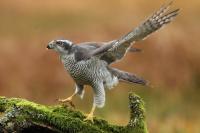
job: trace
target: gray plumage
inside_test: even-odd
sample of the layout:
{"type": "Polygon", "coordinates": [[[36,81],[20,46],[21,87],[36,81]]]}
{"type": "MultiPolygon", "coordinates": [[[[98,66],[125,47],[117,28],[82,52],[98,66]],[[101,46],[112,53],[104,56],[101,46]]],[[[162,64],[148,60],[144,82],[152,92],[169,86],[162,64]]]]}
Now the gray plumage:
{"type": "Polygon", "coordinates": [[[81,43],[76,45],[72,42],[67,40],[52,40],[46,48],[53,49],[59,53],[62,62],[65,68],[74,80],[76,84],[76,88],[75,93],[76,93],[83,97],[84,91],[84,85],[89,85],[93,88],[94,94],[94,105],[98,107],[103,107],[105,102],[105,88],[111,89],[118,84],[118,81],[126,81],[130,83],[135,83],[145,85],[147,84],[147,81],[133,74],[116,69],[109,66],[110,64],[115,62],[123,58],[128,51],[136,52],[141,50],[140,49],[132,48],[131,47],[135,42],[141,40],[170,22],[171,22],[174,17],[177,16],[179,9],[171,11],[172,12],[167,12],[172,2],[167,5],[162,7],[144,22],[127,34],[119,39],[108,42],[89,42],[81,43]]]}

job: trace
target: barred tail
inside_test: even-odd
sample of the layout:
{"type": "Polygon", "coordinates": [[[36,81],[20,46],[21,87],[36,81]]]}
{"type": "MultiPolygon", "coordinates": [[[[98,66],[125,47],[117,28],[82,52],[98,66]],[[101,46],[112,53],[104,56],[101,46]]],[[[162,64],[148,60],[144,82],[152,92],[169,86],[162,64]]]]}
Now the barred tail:
{"type": "Polygon", "coordinates": [[[130,73],[126,72],[113,68],[109,68],[109,70],[113,75],[117,76],[120,81],[125,81],[130,83],[134,83],[144,85],[148,85],[148,81],[147,81],[143,79],[142,78],[130,73]]]}

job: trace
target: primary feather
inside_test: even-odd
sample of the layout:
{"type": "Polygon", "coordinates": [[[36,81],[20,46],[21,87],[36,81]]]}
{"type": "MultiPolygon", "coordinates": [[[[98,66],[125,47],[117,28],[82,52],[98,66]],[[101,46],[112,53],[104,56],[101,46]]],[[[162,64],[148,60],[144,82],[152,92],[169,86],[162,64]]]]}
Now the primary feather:
{"type": "Polygon", "coordinates": [[[94,55],[102,54],[101,58],[109,63],[115,62],[115,61],[119,60],[124,57],[124,56],[128,50],[132,45],[134,42],[142,40],[152,33],[156,31],[165,25],[169,23],[178,15],[179,9],[174,10],[170,12],[168,12],[172,2],[170,2],[170,3],[164,6],[163,6],[150,17],[145,21],[135,28],[130,32],[124,36],[123,36],[119,39],[105,45],[95,50],[99,52],[94,52],[93,56],[94,55]]]}

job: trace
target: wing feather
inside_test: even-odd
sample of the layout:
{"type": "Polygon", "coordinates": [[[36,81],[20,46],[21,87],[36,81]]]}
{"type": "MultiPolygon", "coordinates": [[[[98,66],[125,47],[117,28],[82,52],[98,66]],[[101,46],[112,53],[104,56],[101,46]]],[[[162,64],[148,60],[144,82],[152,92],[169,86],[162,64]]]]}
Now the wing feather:
{"type": "Polygon", "coordinates": [[[163,6],[150,17],[145,21],[137,27],[130,32],[124,36],[123,36],[118,40],[113,43],[110,49],[103,50],[106,51],[101,58],[101,59],[105,60],[109,63],[111,63],[121,59],[123,57],[134,42],[142,40],[146,38],[147,36],[156,31],[165,25],[169,23],[178,15],[179,9],[174,10],[170,12],[168,12],[171,5],[172,5],[172,1],[168,4],[163,6]]]}
{"type": "MultiPolygon", "coordinates": [[[[82,43],[83,44],[79,46],[81,46],[86,49],[87,49],[88,53],[80,54],[78,52],[78,55],[82,55],[82,58],[81,56],[80,60],[85,59],[87,59],[93,56],[97,56],[97,55],[101,58],[99,59],[105,60],[109,64],[121,59],[122,58],[123,58],[129,49],[131,49],[131,47],[134,42],[142,40],[146,38],[147,36],[156,31],[165,25],[169,23],[178,15],[179,11],[179,9],[174,9],[176,10],[169,11],[170,7],[172,4],[172,2],[168,3],[169,4],[164,5],[157,11],[137,27],[127,34],[121,37],[120,39],[111,41],[106,43],[98,43],[94,42],[82,43]]],[[[130,50],[130,51],[134,51],[135,50],[130,50]]]]}

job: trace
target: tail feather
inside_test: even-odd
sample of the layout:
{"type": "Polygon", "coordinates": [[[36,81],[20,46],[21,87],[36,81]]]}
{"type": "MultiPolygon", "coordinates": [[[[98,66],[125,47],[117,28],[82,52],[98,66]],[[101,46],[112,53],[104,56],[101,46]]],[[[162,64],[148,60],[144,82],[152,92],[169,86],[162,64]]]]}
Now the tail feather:
{"type": "Polygon", "coordinates": [[[148,85],[148,81],[147,81],[143,79],[142,78],[130,73],[126,72],[113,68],[109,68],[110,72],[116,76],[117,76],[119,80],[128,82],[133,83],[144,85],[148,85]]]}

